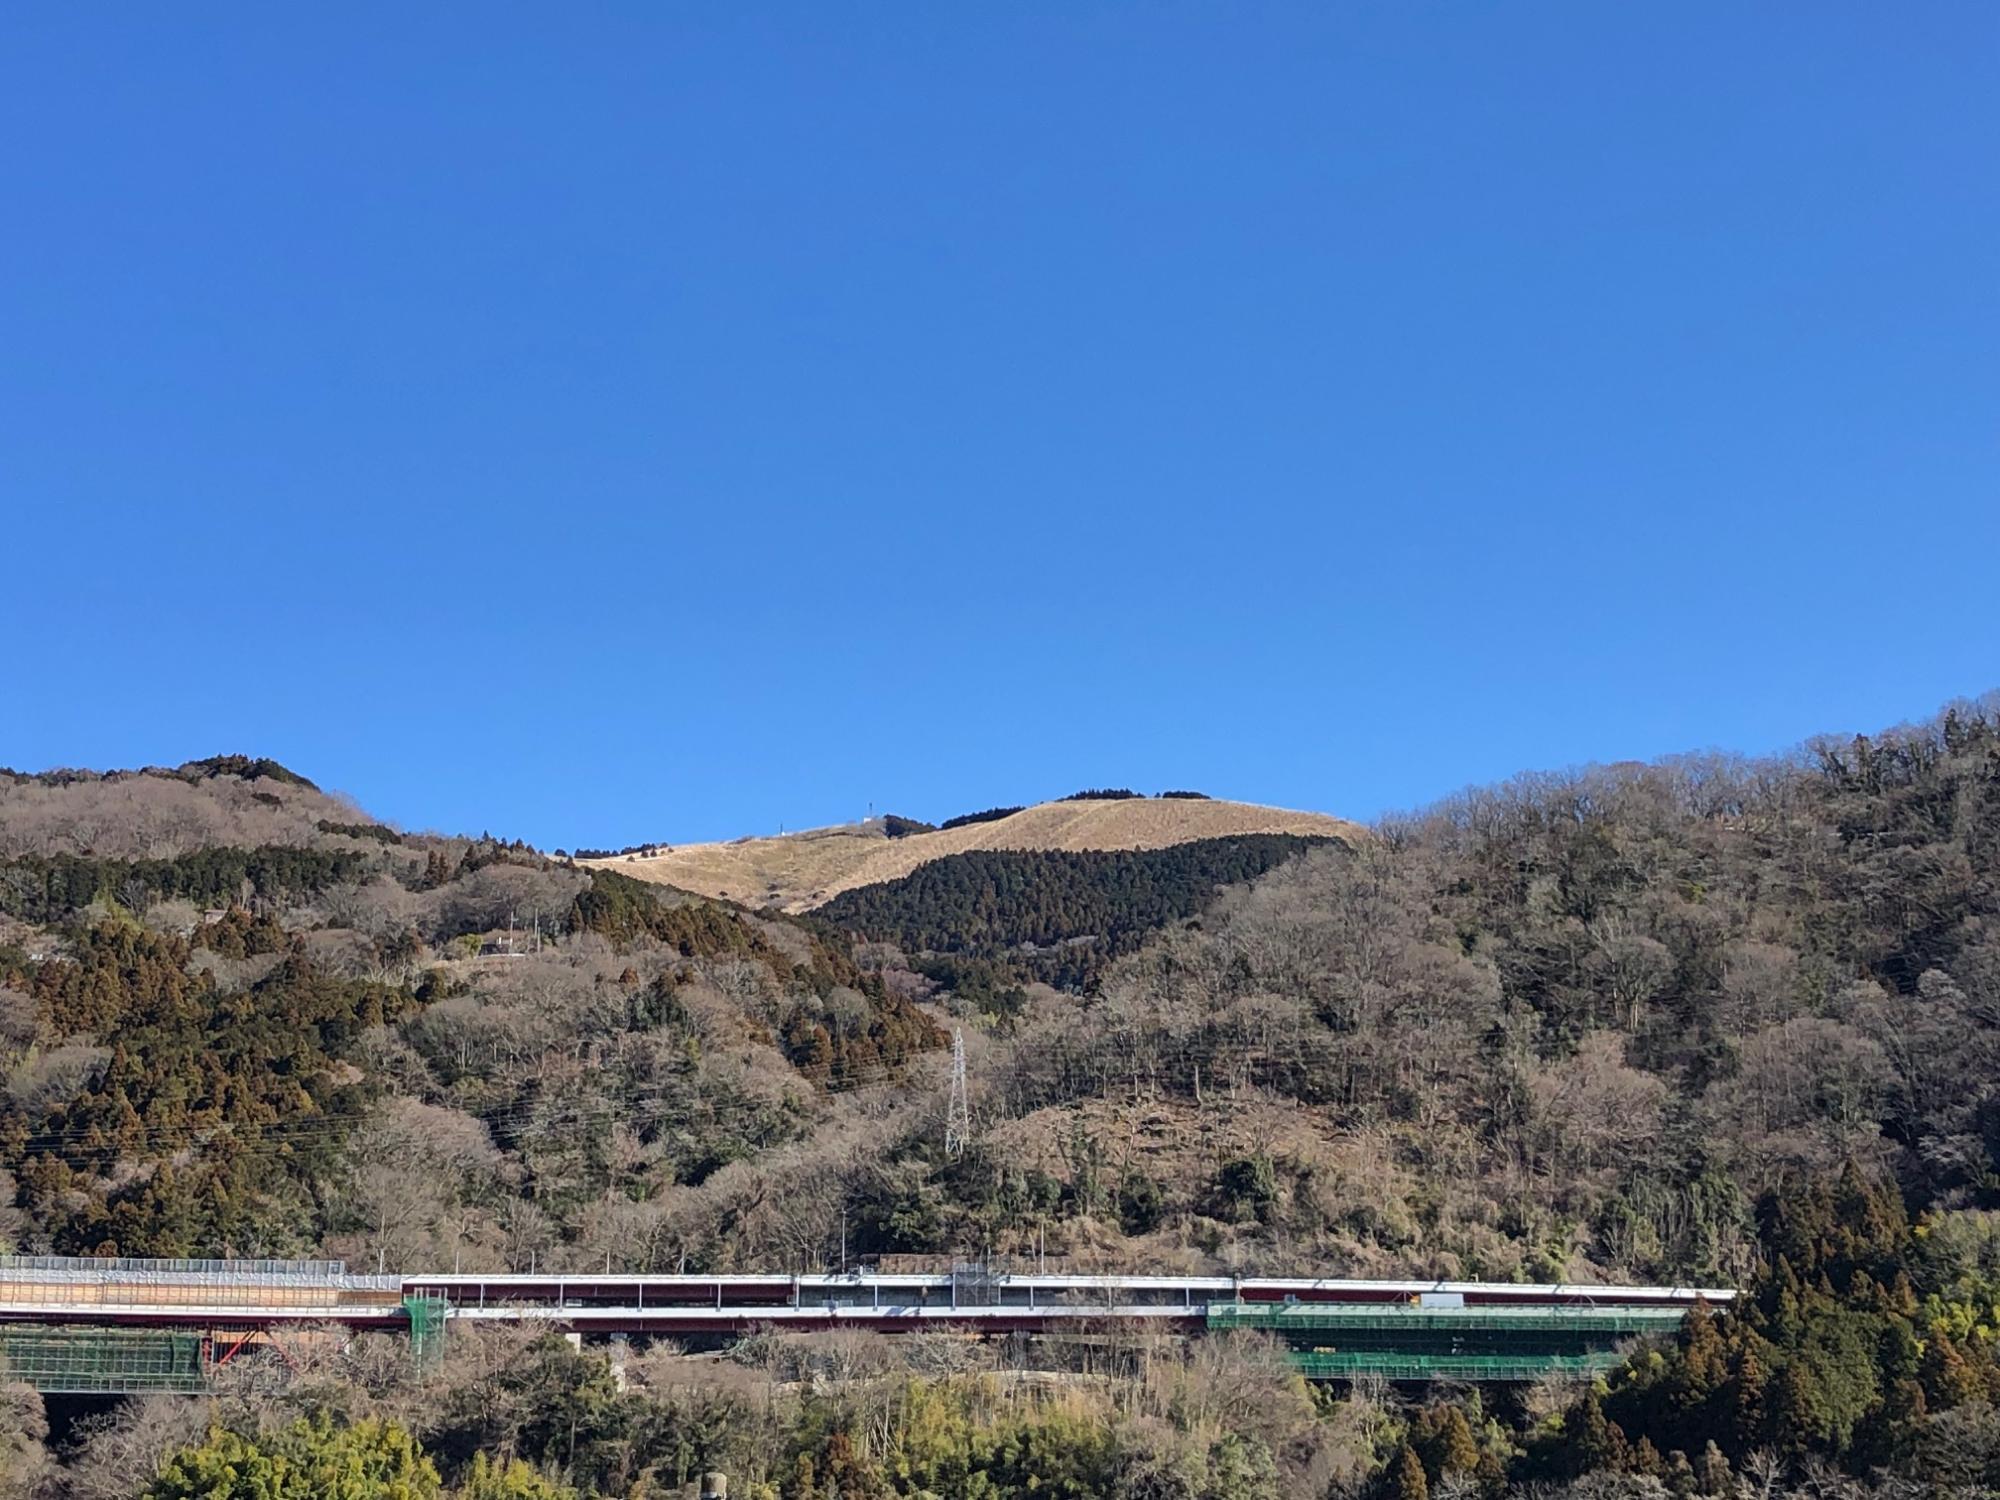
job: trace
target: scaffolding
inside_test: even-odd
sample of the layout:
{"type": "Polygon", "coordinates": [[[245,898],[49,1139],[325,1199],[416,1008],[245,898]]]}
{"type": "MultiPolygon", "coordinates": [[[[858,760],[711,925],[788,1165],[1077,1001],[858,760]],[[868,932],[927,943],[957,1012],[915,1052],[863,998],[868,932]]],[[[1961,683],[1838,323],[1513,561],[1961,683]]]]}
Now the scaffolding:
{"type": "Polygon", "coordinates": [[[1291,1351],[1291,1363],[1307,1379],[1348,1380],[1372,1376],[1395,1381],[1458,1380],[1492,1382],[1529,1382],[1553,1375],[1585,1376],[1617,1367],[1622,1358],[1615,1350],[1581,1355],[1528,1355],[1396,1354],[1378,1351],[1330,1352],[1291,1351]]]}
{"type": "Polygon", "coordinates": [[[450,1311],[448,1299],[435,1295],[411,1295],[403,1298],[403,1306],[406,1312],[413,1361],[420,1372],[427,1372],[435,1367],[442,1353],[444,1327],[450,1311]]]}
{"type": "Polygon", "coordinates": [[[80,1328],[0,1327],[0,1365],[6,1379],[29,1385],[43,1394],[99,1394],[198,1393],[208,1388],[200,1335],[190,1331],[80,1328]]]}
{"type": "Polygon", "coordinates": [[[1210,1304],[1205,1320],[1208,1330],[1254,1329],[1276,1333],[1287,1345],[1293,1367],[1312,1379],[1353,1379],[1369,1375],[1394,1380],[1528,1381],[1551,1375],[1587,1375],[1618,1365],[1620,1343],[1630,1338],[1673,1331],[1685,1317],[1682,1309],[1585,1305],[1536,1307],[1234,1302],[1210,1304]]]}
{"type": "MultiPolygon", "coordinates": [[[[151,1329],[109,1328],[85,1325],[0,1325],[0,1383],[11,1381],[29,1385],[46,1395],[178,1393],[191,1394],[209,1391],[217,1371],[244,1354],[273,1354],[287,1366],[292,1362],[281,1341],[268,1330],[252,1326],[219,1325],[151,1329]]],[[[442,1358],[448,1304],[439,1297],[411,1297],[405,1301],[412,1360],[420,1372],[434,1371],[442,1358]]]]}

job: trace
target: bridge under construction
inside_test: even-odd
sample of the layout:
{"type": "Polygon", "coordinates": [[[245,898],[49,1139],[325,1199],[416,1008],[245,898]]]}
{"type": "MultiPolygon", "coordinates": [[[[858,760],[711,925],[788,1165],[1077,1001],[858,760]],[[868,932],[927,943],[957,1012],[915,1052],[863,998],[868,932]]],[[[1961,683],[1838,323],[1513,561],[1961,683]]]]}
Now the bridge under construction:
{"type": "Polygon", "coordinates": [[[0,1256],[0,1375],[50,1394],[198,1393],[212,1388],[224,1368],[249,1353],[288,1362],[304,1343],[371,1329],[406,1333],[415,1359],[428,1358],[451,1324],[511,1323],[545,1327],[579,1339],[659,1336],[717,1342],[759,1330],[863,1329],[891,1333],[943,1329],[974,1336],[1059,1334],[1116,1325],[1183,1334],[1254,1328],[1277,1336],[1309,1379],[1522,1380],[1609,1367],[1632,1337],[1671,1331],[1698,1301],[1720,1307],[1736,1295],[1730,1289],[1431,1281],[1009,1274],[973,1265],[938,1274],[694,1275],[542,1274],[355,1275],[338,1261],[162,1260],[0,1256]]]}

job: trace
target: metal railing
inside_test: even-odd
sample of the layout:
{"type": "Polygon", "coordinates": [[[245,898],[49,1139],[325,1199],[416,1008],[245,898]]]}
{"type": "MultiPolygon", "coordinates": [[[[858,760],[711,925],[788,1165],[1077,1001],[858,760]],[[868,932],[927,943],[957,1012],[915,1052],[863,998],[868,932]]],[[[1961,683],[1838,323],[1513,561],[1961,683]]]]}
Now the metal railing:
{"type": "Polygon", "coordinates": [[[341,1260],[261,1260],[80,1257],[41,1255],[0,1255],[0,1284],[83,1287],[213,1287],[218,1286],[331,1290],[397,1291],[402,1279],[392,1275],[353,1275],[341,1260]]]}
{"type": "Polygon", "coordinates": [[[120,1274],[185,1276],[224,1275],[235,1277],[291,1277],[325,1279],[346,1276],[347,1268],[343,1261],[327,1259],[243,1259],[104,1257],[0,1254],[0,1271],[41,1272],[70,1275],[85,1270],[109,1275],[120,1274]]]}
{"type": "Polygon", "coordinates": [[[1681,1309],[1637,1307],[1429,1307],[1405,1305],[1302,1303],[1280,1304],[1231,1302],[1209,1304],[1206,1323],[1210,1329],[1253,1328],[1277,1331],[1351,1330],[1401,1333],[1474,1331],[1540,1335],[1552,1333],[1634,1334],[1671,1331],[1686,1315],[1681,1309]]]}

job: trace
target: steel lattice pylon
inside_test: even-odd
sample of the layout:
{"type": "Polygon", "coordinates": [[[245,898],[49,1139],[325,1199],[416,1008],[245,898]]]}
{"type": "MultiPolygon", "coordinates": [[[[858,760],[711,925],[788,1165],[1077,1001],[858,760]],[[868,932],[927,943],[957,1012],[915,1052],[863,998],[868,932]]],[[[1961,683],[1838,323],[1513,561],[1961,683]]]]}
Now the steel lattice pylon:
{"type": "Polygon", "coordinates": [[[966,1058],[962,1030],[953,1031],[953,1057],[945,1126],[945,1156],[948,1161],[957,1161],[962,1157],[971,1135],[966,1058]]]}

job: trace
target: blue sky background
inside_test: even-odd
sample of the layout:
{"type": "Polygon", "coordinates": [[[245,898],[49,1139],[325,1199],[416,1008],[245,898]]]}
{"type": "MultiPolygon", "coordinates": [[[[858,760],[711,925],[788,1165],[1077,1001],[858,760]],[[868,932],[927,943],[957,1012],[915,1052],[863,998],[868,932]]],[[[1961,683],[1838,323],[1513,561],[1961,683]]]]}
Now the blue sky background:
{"type": "Polygon", "coordinates": [[[0,764],[133,765],[235,750],[273,755],[407,826],[503,832],[561,846],[772,831],[888,810],[929,817],[1104,784],[1181,788],[1366,816],[1524,769],[1712,746],[1772,750],[1822,730],[1875,729],[2000,684],[2000,13],[1977,3],[1681,4],[637,4],[555,7],[458,5],[16,7],[0,32],[0,615],[9,646],[0,764]]]}

